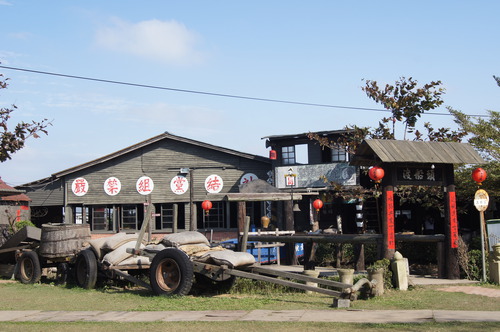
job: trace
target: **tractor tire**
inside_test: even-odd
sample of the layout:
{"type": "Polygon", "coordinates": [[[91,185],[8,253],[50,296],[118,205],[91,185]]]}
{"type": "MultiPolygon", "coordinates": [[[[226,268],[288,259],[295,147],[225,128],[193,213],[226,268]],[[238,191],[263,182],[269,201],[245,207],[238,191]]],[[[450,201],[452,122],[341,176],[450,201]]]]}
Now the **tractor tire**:
{"type": "Polygon", "coordinates": [[[39,259],[37,253],[33,251],[24,251],[18,260],[18,269],[17,278],[21,283],[26,284],[32,284],[36,283],[40,281],[42,272],[39,259]]]}
{"type": "Polygon", "coordinates": [[[157,253],[153,259],[150,269],[150,282],[153,292],[157,295],[169,296],[174,295],[187,295],[190,291],[193,284],[193,279],[194,275],[193,270],[193,265],[186,254],[178,249],[168,248],[157,253]]]}
{"type": "Polygon", "coordinates": [[[82,250],[78,255],[76,259],[75,266],[75,276],[76,284],[80,287],[87,289],[94,289],[97,279],[97,260],[95,254],[90,250],[82,250]]]}

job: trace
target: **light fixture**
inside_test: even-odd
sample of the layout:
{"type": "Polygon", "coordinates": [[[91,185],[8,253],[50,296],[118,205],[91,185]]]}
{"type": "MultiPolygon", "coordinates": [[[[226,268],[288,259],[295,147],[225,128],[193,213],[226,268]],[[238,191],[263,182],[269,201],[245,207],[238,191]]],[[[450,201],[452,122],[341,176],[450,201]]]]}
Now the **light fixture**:
{"type": "Polygon", "coordinates": [[[295,203],[293,207],[293,211],[295,212],[299,212],[301,211],[299,207],[298,203],[295,203]]]}

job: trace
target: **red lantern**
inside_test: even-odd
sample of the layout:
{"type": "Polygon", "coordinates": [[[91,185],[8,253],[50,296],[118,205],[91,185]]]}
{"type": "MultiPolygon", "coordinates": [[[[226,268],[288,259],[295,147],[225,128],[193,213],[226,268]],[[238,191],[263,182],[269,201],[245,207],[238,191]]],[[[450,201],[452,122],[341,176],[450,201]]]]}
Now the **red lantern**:
{"type": "Polygon", "coordinates": [[[319,199],[317,199],[313,202],[313,206],[318,212],[323,206],[323,201],[319,199]]]}
{"type": "Polygon", "coordinates": [[[205,213],[208,214],[210,209],[211,209],[213,205],[211,201],[210,200],[206,200],[202,202],[201,206],[204,211],[205,209],[205,213]]]}
{"type": "Polygon", "coordinates": [[[384,170],[380,167],[376,166],[374,166],[370,168],[368,173],[370,178],[376,183],[380,183],[385,174],[384,170]]]}
{"type": "Polygon", "coordinates": [[[476,168],[472,173],[472,179],[480,185],[482,185],[482,183],[487,177],[487,173],[484,169],[480,168],[476,168]]]}
{"type": "Polygon", "coordinates": [[[277,154],[276,150],[270,150],[269,154],[269,158],[272,160],[276,160],[277,158],[277,154]]]}

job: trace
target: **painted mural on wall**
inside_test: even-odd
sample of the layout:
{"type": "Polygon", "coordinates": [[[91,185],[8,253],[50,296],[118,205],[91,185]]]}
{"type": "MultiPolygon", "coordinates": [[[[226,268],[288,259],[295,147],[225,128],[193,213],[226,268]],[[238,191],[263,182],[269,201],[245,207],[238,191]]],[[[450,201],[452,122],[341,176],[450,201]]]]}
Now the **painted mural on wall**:
{"type": "Polygon", "coordinates": [[[278,188],[289,188],[286,184],[286,180],[291,168],[293,174],[295,174],[295,187],[300,188],[305,188],[324,187],[328,184],[321,178],[325,176],[328,181],[337,183],[343,185],[355,185],[359,184],[359,178],[357,172],[357,168],[346,163],[340,163],[336,164],[301,165],[284,166],[276,168],[276,180],[278,188]]]}

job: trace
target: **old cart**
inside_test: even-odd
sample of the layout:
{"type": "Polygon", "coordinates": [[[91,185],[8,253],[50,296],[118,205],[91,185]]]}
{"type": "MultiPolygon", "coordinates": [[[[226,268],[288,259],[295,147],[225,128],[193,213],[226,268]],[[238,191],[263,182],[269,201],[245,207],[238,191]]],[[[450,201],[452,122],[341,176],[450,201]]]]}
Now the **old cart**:
{"type": "Polygon", "coordinates": [[[229,290],[237,277],[245,278],[278,284],[308,291],[317,292],[337,298],[355,298],[351,295],[358,290],[358,286],[309,276],[304,274],[282,271],[256,264],[253,255],[245,252],[238,252],[211,245],[203,234],[196,232],[185,232],[166,235],[162,240],[151,243],[145,243],[139,240],[143,235],[119,233],[107,238],[91,240],[87,228],[82,225],[73,225],[58,224],[43,226],[40,241],[33,241],[10,249],[16,248],[18,266],[16,276],[22,283],[34,283],[40,281],[41,269],[45,267],[57,267],[58,280],[64,281],[72,270],[77,285],[86,289],[94,288],[98,278],[126,280],[148,289],[158,295],[185,295],[189,293],[193,285],[223,292],[229,290]],[[143,274],[149,278],[149,283],[144,281],[143,274]]]}

